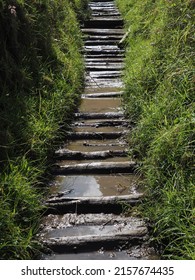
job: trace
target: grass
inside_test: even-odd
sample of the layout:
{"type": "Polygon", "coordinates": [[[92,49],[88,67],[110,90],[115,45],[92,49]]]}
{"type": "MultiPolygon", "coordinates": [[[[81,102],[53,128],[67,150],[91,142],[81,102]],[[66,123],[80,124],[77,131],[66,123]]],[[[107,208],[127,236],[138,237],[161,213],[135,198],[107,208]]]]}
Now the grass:
{"type": "Polygon", "coordinates": [[[194,12],[195,4],[193,0],[182,1],[178,0],[165,1],[137,0],[118,0],[117,2],[125,20],[125,26],[128,31],[130,27],[130,33],[126,41],[126,65],[124,81],[126,86],[124,101],[126,113],[134,125],[129,141],[130,149],[134,157],[142,163],[141,171],[145,178],[147,196],[144,206],[144,213],[152,222],[152,232],[153,240],[160,249],[162,258],[169,259],[195,259],[194,251],[195,247],[194,237],[195,233],[194,219],[195,199],[195,190],[194,185],[195,181],[194,168],[195,140],[194,71],[194,12]]]}
{"type": "Polygon", "coordinates": [[[42,209],[41,203],[42,199],[41,188],[43,181],[43,175],[47,169],[55,146],[68,129],[73,112],[78,105],[83,86],[83,77],[84,67],[81,53],[82,47],[82,41],[79,23],[87,15],[86,8],[87,1],[76,0],[44,1],[26,1],[18,0],[14,1],[0,0],[0,7],[0,113],[0,166],[1,170],[0,185],[0,259],[28,259],[34,257],[38,249],[38,245],[35,241],[36,234],[42,209]]]}

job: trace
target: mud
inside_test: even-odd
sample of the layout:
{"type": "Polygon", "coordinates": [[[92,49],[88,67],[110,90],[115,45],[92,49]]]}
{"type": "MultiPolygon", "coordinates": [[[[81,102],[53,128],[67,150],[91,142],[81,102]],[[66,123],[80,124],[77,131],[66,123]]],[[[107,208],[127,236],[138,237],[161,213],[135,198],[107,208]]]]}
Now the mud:
{"type": "Polygon", "coordinates": [[[139,188],[138,185],[139,177],[133,174],[131,175],[120,174],[116,175],[91,175],[85,176],[81,175],[67,176],[57,176],[55,180],[50,188],[50,193],[53,194],[57,193],[62,195],[64,194],[70,197],[85,196],[107,196],[120,195],[133,194],[137,192],[139,188]]]}

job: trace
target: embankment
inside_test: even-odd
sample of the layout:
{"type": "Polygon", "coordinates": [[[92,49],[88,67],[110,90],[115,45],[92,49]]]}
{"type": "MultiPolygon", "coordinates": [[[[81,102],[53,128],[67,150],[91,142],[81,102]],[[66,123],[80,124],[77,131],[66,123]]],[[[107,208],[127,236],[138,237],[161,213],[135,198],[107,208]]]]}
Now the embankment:
{"type": "Polygon", "coordinates": [[[182,259],[195,259],[194,250],[195,246],[194,239],[195,228],[194,223],[195,190],[194,185],[194,143],[195,139],[194,98],[194,16],[195,1],[191,0],[182,1],[178,0],[163,1],[143,0],[118,0],[118,6],[124,17],[127,31],[126,38],[123,43],[126,44],[126,66],[125,73],[126,93],[124,101],[129,118],[135,125],[129,141],[132,154],[142,162],[141,171],[145,176],[148,193],[148,198],[144,205],[144,213],[151,219],[154,240],[161,250],[163,258],[182,259]]]}
{"type": "Polygon", "coordinates": [[[1,169],[0,182],[0,259],[29,259],[35,254],[37,245],[33,240],[38,224],[41,206],[41,195],[36,188],[41,186],[41,177],[45,171],[54,146],[61,133],[66,133],[72,112],[79,100],[83,78],[83,61],[81,53],[82,43],[79,22],[86,13],[86,1],[63,0],[59,1],[16,1],[0,0],[0,7],[0,110],[0,165],[1,169]]]}

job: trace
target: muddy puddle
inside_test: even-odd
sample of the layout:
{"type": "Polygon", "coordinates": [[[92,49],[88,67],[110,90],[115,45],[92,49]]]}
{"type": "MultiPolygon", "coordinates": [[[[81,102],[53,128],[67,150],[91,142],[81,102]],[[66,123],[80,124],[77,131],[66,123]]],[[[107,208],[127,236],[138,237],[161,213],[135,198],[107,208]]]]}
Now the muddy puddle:
{"type": "Polygon", "coordinates": [[[135,259],[134,257],[130,258],[127,252],[123,251],[104,251],[103,249],[99,249],[101,250],[90,252],[74,253],[58,254],[48,255],[44,255],[43,254],[42,259],[47,260],[88,260],[124,260],[135,259]]]}
{"type": "Polygon", "coordinates": [[[97,151],[116,150],[124,150],[126,147],[126,142],[122,141],[118,141],[108,140],[103,139],[105,140],[81,140],[69,141],[66,146],[65,148],[74,151],[88,152],[97,151]]]}
{"type": "Polygon", "coordinates": [[[86,88],[97,88],[97,85],[100,87],[98,88],[114,86],[120,88],[124,87],[123,86],[123,82],[119,79],[115,78],[117,79],[110,79],[112,78],[106,79],[100,79],[89,77],[87,77],[86,80],[86,88]]]}
{"type": "MultiPolygon", "coordinates": [[[[92,127],[85,125],[87,126],[78,127],[74,128],[74,131],[77,132],[86,132],[86,127],[88,132],[96,132],[94,133],[103,132],[109,133],[114,132],[119,132],[121,131],[121,127],[117,126],[113,126],[112,128],[112,126],[98,127],[98,124],[97,127],[91,126],[92,127]]],[[[125,131],[125,128],[122,129],[125,131]]]]}
{"type": "Polygon", "coordinates": [[[59,254],[55,254],[48,256],[42,256],[43,259],[48,260],[99,260],[158,260],[159,258],[152,250],[152,252],[147,249],[141,249],[138,247],[136,248],[135,248],[130,251],[125,251],[121,250],[115,251],[117,250],[109,251],[105,251],[104,248],[101,248],[97,251],[90,252],[74,253],[59,254]]]}
{"type": "Polygon", "coordinates": [[[73,197],[80,197],[84,196],[88,197],[93,196],[91,197],[98,196],[108,196],[133,194],[138,192],[138,188],[137,184],[139,179],[136,175],[126,175],[122,174],[116,175],[92,175],[84,176],[80,175],[64,176],[57,176],[50,188],[50,195],[61,194],[64,196],[73,197]]]}
{"type": "Polygon", "coordinates": [[[102,88],[98,86],[97,87],[91,88],[85,88],[84,94],[85,92],[85,94],[92,93],[102,93],[117,92],[121,92],[122,88],[123,87],[115,87],[109,86],[111,87],[106,86],[102,88]]]}
{"type": "Polygon", "coordinates": [[[79,110],[81,112],[86,112],[91,113],[89,112],[98,113],[105,113],[109,111],[110,112],[116,112],[120,110],[121,104],[121,99],[119,98],[104,98],[104,100],[103,100],[100,98],[85,98],[87,99],[82,99],[82,101],[79,110]]]}

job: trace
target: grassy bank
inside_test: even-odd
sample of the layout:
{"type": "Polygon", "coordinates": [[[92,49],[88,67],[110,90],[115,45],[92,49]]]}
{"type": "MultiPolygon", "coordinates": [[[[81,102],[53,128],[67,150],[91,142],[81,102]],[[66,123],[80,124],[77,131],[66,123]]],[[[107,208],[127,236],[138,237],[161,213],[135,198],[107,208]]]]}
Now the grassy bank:
{"type": "Polygon", "coordinates": [[[39,220],[42,198],[40,193],[41,181],[42,176],[46,169],[54,145],[61,134],[66,132],[73,112],[79,101],[83,78],[83,63],[81,54],[82,44],[79,22],[86,13],[86,1],[81,0],[39,1],[16,1],[0,0],[0,124],[0,166],[1,170],[0,181],[0,259],[29,259],[35,254],[37,248],[34,239],[39,220]]]}
{"type": "Polygon", "coordinates": [[[153,239],[161,250],[162,258],[170,259],[195,259],[195,177],[194,168],[195,134],[195,122],[194,85],[195,79],[194,70],[194,18],[195,2],[191,0],[182,1],[178,0],[165,1],[161,0],[118,0],[118,5],[125,19],[125,24],[129,34],[126,40],[125,99],[126,113],[134,125],[129,142],[132,155],[142,162],[141,171],[144,175],[147,192],[147,199],[144,205],[144,213],[149,217],[152,224],[153,239]]]}

